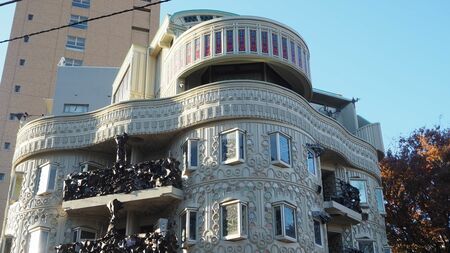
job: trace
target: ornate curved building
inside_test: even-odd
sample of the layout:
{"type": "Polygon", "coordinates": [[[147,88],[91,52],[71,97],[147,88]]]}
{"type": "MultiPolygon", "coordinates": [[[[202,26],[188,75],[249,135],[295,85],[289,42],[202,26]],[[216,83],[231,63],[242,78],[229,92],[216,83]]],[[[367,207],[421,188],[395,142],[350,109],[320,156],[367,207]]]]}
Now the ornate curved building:
{"type": "Polygon", "coordinates": [[[124,205],[117,218],[118,233],[126,235],[170,230],[177,235],[180,252],[219,252],[223,253],[286,252],[390,252],[385,233],[384,204],[378,161],[384,154],[380,125],[368,121],[356,114],[355,100],[312,88],[309,63],[310,53],[304,40],[297,32],[285,25],[269,19],[209,10],[182,11],[166,17],[148,48],[135,46],[131,48],[113,84],[112,104],[96,111],[76,115],[45,117],[27,123],[19,130],[13,164],[14,174],[9,196],[9,209],[4,232],[4,249],[9,253],[53,252],[56,245],[102,237],[106,234],[109,219],[107,205],[110,200],[118,198],[124,205]],[[75,198],[63,197],[64,181],[70,173],[96,171],[102,173],[112,167],[116,154],[114,137],[125,132],[129,135],[126,157],[133,165],[170,156],[181,162],[182,186],[165,182],[153,184],[145,189],[131,190],[115,186],[112,193],[106,192],[87,196],[79,192],[109,184],[101,179],[86,181],[77,188],[79,196],[75,198]]]}

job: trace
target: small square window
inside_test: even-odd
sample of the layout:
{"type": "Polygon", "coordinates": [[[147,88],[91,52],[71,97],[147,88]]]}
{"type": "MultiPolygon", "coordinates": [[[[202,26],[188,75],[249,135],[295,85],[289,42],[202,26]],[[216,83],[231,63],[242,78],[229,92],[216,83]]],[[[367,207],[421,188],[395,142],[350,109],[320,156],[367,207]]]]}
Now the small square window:
{"type": "Polygon", "coordinates": [[[20,66],[24,66],[26,61],[25,59],[20,59],[19,62],[20,66]]]}
{"type": "Polygon", "coordinates": [[[84,113],[88,111],[89,109],[89,105],[87,104],[64,104],[63,112],[66,113],[84,113]]]}
{"type": "Polygon", "coordinates": [[[197,239],[197,213],[196,209],[187,208],[182,212],[180,216],[181,232],[181,237],[183,246],[191,245],[196,243],[197,239]]]}
{"type": "Polygon", "coordinates": [[[313,175],[317,175],[317,158],[315,152],[309,149],[307,151],[307,168],[309,173],[313,175]]]}
{"type": "Polygon", "coordinates": [[[86,8],[86,9],[90,8],[90,0],[72,0],[72,6],[82,8],[86,8]]]}
{"type": "Polygon", "coordinates": [[[245,135],[244,131],[237,129],[233,129],[224,132],[220,134],[221,144],[221,162],[224,164],[232,164],[243,163],[245,160],[245,135]]]}
{"type": "Polygon", "coordinates": [[[43,195],[52,193],[55,189],[56,187],[56,183],[57,169],[55,165],[51,164],[46,164],[40,168],[40,174],[37,195],[43,195]]]}
{"type": "Polygon", "coordinates": [[[271,162],[276,165],[284,167],[289,167],[291,163],[291,147],[290,138],[283,134],[278,132],[270,134],[270,142],[271,158],[271,162]]]}
{"type": "Polygon", "coordinates": [[[314,230],[315,244],[318,246],[323,246],[323,227],[320,221],[316,220],[314,220],[314,230]]]}
{"type": "Polygon", "coordinates": [[[377,205],[378,212],[381,214],[386,214],[385,208],[385,204],[384,199],[383,192],[382,188],[375,188],[375,194],[377,205]]]}
{"type": "Polygon", "coordinates": [[[5,150],[9,150],[11,147],[11,143],[9,142],[5,142],[4,144],[4,148],[5,150]]]}
{"type": "Polygon", "coordinates": [[[89,18],[85,16],[73,15],[71,15],[69,22],[69,25],[71,25],[71,27],[82,29],[84,29],[84,30],[88,28],[88,24],[87,22],[83,22],[85,21],[89,18]]]}
{"type": "Polygon", "coordinates": [[[28,43],[29,41],[29,36],[24,36],[24,38],[23,38],[25,43],[28,43]]]}
{"type": "Polygon", "coordinates": [[[226,240],[239,240],[246,239],[248,235],[248,213],[247,204],[241,201],[237,200],[226,202],[221,204],[221,209],[222,237],[226,240]]]}
{"type": "Polygon", "coordinates": [[[184,168],[189,171],[191,171],[196,170],[199,165],[199,158],[198,145],[199,141],[195,139],[189,139],[184,143],[182,147],[183,153],[184,168]]]}
{"type": "Polygon", "coordinates": [[[282,241],[289,242],[297,242],[296,233],[296,208],[293,206],[284,202],[280,203],[273,204],[274,217],[275,227],[275,238],[282,241]]]}
{"type": "Polygon", "coordinates": [[[351,185],[359,190],[360,204],[367,204],[367,189],[366,180],[360,179],[350,179],[350,185],[351,185]]]}
{"type": "Polygon", "coordinates": [[[34,16],[33,14],[28,14],[28,20],[31,20],[29,21],[33,20],[34,16]]]}
{"type": "Polygon", "coordinates": [[[21,90],[21,85],[15,85],[14,90],[14,92],[19,93],[21,90]]]}
{"type": "Polygon", "coordinates": [[[0,182],[4,181],[5,179],[5,173],[0,173],[0,182]]]}

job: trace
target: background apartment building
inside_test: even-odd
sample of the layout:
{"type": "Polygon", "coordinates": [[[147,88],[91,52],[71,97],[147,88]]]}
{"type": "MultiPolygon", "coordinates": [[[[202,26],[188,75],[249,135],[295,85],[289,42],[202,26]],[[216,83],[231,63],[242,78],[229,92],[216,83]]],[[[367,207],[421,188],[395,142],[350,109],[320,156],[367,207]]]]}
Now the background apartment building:
{"type": "MultiPolygon", "coordinates": [[[[19,122],[17,114],[27,112],[31,120],[49,112],[48,99],[53,97],[54,93],[57,66],[63,56],[65,60],[65,65],[105,66],[109,67],[120,66],[131,44],[148,45],[159,26],[160,5],[153,5],[145,8],[103,19],[58,30],[51,32],[14,41],[9,43],[0,89],[0,229],[2,228],[4,209],[7,198],[11,164],[19,122]]],[[[24,0],[17,3],[14,19],[11,31],[11,38],[47,29],[81,21],[106,14],[148,4],[151,1],[135,0],[42,0],[36,1],[24,0]]]]}

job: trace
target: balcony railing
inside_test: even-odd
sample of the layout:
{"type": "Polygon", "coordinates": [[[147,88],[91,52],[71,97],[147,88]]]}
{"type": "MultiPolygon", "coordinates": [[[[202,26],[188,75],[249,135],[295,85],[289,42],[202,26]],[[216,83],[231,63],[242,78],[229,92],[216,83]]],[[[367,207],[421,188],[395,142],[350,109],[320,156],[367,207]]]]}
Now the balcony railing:
{"type": "Polygon", "coordinates": [[[324,189],[324,201],[334,201],[338,203],[359,213],[363,212],[362,211],[360,205],[359,190],[348,183],[339,179],[335,179],[335,187],[323,187],[330,190],[326,191],[324,189]]]}
{"type": "Polygon", "coordinates": [[[70,174],[65,181],[64,194],[64,201],[74,200],[120,193],[128,193],[139,190],[151,189],[157,187],[172,186],[179,189],[182,189],[181,171],[179,168],[179,162],[170,158],[153,161],[148,161],[132,165],[117,163],[114,167],[110,168],[70,174]]]}

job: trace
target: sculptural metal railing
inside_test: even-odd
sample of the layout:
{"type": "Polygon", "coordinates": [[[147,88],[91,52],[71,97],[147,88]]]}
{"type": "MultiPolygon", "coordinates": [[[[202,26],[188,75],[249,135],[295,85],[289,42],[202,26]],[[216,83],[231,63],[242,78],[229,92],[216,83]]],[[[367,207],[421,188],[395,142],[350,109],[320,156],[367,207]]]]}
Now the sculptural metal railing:
{"type": "Polygon", "coordinates": [[[132,165],[129,165],[126,156],[126,152],[125,148],[128,135],[125,133],[121,135],[117,135],[115,139],[117,144],[117,156],[115,165],[111,168],[102,169],[90,171],[73,173],[69,175],[65,181],[64,192],[64,201],[80,199],[119,193],[129,193],[133,191],[165,186],[173,186],[180,189],[182,188],[181,171],[179,168],[179,162],[174,159],[170,158],[153,161],[148,161],[132,165]]]}
{"type": "Polygon", "coordinates": [[[324,192],[324,200],[327,201],[331,200],[343,205],[357,212],[361,213],[362,211],[360,205],[359,190],[348,183],[344,181],[339,179],[335,179],[335,185],[332,189],[332,192],[324,192]]]}

